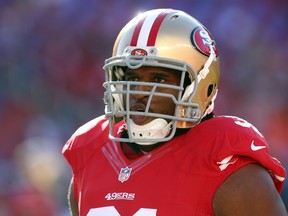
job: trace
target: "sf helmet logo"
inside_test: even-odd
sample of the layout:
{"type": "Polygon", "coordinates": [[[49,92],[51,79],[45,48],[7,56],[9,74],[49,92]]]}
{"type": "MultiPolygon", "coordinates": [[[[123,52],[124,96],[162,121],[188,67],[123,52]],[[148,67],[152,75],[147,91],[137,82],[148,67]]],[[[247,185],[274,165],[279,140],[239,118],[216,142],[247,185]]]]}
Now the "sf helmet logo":
{"type": "Polygon", "coordinates": [[[191,39],[192,44],[198,51],[207,56],[211,55],[210,54],[210,46],[212,45],[213,48],[216,55],[217,57],[219,53],[218,48],[215,42],[213,37],[208,30],[205,29],[201,27],[197,27],[192,31],[190,39],[191,39]]]}
{"type": "Polygon", "coordinates": [[[131,55],[138,56],[147,56],[147,51],[143,49],[134,49],[133,51],[132,49],[131,55]]]}

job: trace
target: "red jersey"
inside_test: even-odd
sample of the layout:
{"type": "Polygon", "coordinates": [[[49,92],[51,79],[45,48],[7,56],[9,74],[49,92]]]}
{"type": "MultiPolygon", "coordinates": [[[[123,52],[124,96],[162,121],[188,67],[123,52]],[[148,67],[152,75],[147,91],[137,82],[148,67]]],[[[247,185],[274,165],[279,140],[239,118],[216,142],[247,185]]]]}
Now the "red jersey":
{"type": "MultiPolygon", "coordinates": [[[[170,141],[146,154],[131,158],[123,149],[120,143],[109,140],[108,135],[108,120],[101,116],[89,122],[77,130],[67,142],[63,149],[63,153],[72,168],[74,183],[74,194],[79,207],[79,216],[112,216],[116,215],[127,216],[160,216],[179,215],[184,216],[189,215],[204,216],[213,215],[212,204],[213,194],[228,176],[240,168],[250,163],[259,163],[269,171],[274,181],[276,189],[280,192],[283,186],[285,175],[285,170],[276,159],[268,155],[268,147],[263,137],[256,128],[246,121],[235,117],[219,116],[202,122],[185,133],[175,137],[170,141]]],[[[116,131],[121,135],[123,122],[120,122],[116,131]]]]}

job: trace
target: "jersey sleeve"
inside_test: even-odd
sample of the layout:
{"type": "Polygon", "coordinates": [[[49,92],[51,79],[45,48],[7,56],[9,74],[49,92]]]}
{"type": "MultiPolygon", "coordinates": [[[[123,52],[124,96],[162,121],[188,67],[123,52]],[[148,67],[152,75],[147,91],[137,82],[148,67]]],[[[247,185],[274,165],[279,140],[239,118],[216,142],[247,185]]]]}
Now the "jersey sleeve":
{"type": "Polygon", "coordinates": [[[218,168],[221,172],[227,170],[231,173],[242,167],[247,164],[252,163],[257,163],[266,168],[272,177],[275,185],[278,191],[281,192],[284,184],[284,180],[286,176],[285,169],[281,165],[280,161],[273,157],[269,153],[269,147],[265,140],[264,136],[251,124],[244,120],[239,118],[231,117],[224,121],[223,120],[224,125],[221,130],[217,134],[217,142],[215,146],[216,155],[214,163],[218,168]]]}

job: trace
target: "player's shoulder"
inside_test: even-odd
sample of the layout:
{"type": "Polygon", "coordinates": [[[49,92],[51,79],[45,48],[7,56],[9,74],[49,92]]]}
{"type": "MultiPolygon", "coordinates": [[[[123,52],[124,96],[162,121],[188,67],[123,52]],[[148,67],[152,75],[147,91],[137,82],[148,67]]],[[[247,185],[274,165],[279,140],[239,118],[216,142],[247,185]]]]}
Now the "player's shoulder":
{"type": "Polygon", "coordinates": [[[218,133],[233,134],[235,133],[240,134],[248,134],[263,137],[263,136],[255,126],[246,120],[236,116],[221,115],[223,116],[216,116],[208,120],[201,123],[203,127],[204,128],[211,133],[215,133],[220,134],[218,133]]]}
{"type": "Polygon", "coordinates": [[[232,127],[236,126],[237,128],[237,123],[240,122],[247,122],[247,121],[243,119],[236,116],[222,115],[218,115],[220,116],[216,116],[203,122],[207,124],[207,126],[211,126],[213,127],[218,126],[220,128],[232,127]]]}
{"type": "Polygon", "coordinates": [[[247,121],[241,118],[234,116],[217,116],[201,123],[199,126],[202,124],[202,126],[199,130],[206,135],[201,137],[205,145],[206,149],[205,150],[216,156],[217,161],[224,159],[232,155],[241,155],[253,158],[256,154],[259,155],[263,153],[267,153],[268,149],[268,145],[262,133],[253,125],[247,121]]]}
{"type": "MultiPolygon", "coordinates": [[[[259,132],[257,128],[247,121],[241,118],[233,116],[216,116],[202,122],[193,128],[190,129],[187,134],[183,136],[180,142],[185,143],[186,148],[180,149],[182,153],[181,157],[179,157],[179,164],[183,164],[183,158],[188,158],[188,162],[186,164],[186,170],[191,167],[189,162],[193,157],[193,164],[201,168],[201,172],[204,170],[212,176],[225,172],[222,177],[230,174],[249,163],[256,163],[260,164],[272,173],[274,173],[275,178],[273,179],[278,190],[281,190],[285,176],[285,171],[279,162],[279,161],[269,155],[268,145],[263,135],[259,132]]],[[[190,168],[191,172],[195,172],[194,169],[190,168]]]]}
{"type": "MultiPolygon", "coordinates": [[[[98,138],[98,140],[102,137],[106,137],[103,135],[108,134],[107,129],[108,131],[108,120],[104,117],[106,116],[100,116],[98,117],[93,119],[78,128],[72,135],[68,140],[65,145],[63,151],[68,149],[77,148],[87,147],[89,145],[98,138]]],[[[96,142],[99,143],[101,142],[96,142]]]]}
{"type": "Polygon", "coordinates": [[[83,137],[88,135],[92,135],[97,137],[101,133],[108,127],[108,119],[103,115],[102,115],[91,120],[86,123],[78,128],[72,136],[72,137],[76,138],[83,137]]]}
{"type": "MultiPolygon", "coordinates": [[[[187,141],[191,140],[195,143],[202,143],[200,148],[199,146],[199,151],[202,151],[204,147],[206,152],[218,151],[218,153],[222,151],[227,151],[227,149],[234,149],[241,150],[245,149],[249,151],[252,142],[256,143],[259,145],[267,146],[266,140],[259,130],[247,121],[241,118],[234,116],[216,116],[202,122],[193,128],[190,129],[185,138],[187,141]]],[[[215,152],[212,153],[215,154],[215,152]]]]}
{"type": "Polygon", "coordinates": [[[109,130],[108,126],[109,124],[107,119],[103,116],[100,116],[91,120],[78,128],[65,144],[62,150],[62,153],[69,163],[74,171],[77,172],[83,168],[87,160],[92,157],[96,149],[100,148],[105,142],[108,138],[108,130],[109,130]]]}

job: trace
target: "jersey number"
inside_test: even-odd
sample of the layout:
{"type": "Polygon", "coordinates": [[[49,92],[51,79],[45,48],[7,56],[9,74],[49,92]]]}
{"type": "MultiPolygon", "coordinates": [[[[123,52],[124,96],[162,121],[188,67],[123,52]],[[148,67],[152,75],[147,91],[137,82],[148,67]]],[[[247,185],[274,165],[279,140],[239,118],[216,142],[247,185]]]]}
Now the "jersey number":
{"type": "MultiPolygon", "coordinates": [[[[114,206],[106,206],[108,207],[103,207],[90,209],[90,210],[87,215],[88,216],[101,216],[105,215],[114,216],[121,216],[114,206]]],[[[156,216],[156,214],[157,210],[155,209],[141,208],[132,216],[156,216]]]]}
{"type": "Polygon", "coordinates": [[[248,128],[252,128],[259,136],[263,137],[263,136],[259,130],[250,123],[245,120],[238,118],[235,117],[234,120],[235,123],[240,126],[248,128]]]}

